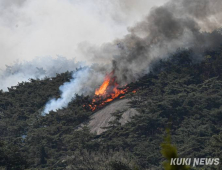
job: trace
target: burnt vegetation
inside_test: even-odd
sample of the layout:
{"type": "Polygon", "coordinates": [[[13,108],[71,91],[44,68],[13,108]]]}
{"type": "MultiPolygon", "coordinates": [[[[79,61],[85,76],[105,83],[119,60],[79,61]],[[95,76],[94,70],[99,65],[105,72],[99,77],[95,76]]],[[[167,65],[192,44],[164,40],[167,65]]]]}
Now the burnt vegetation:
{"type": "MultiPolygon", "coordinates": [[[[92,134],[86,126],[81,130],[76,130],[77,126],[87,120],[92,113],[89,109],[84,108],[83,105],[88,105],[91,101],[89,96],[77,96],[67,107],[44,116],[40,115],[46,102],[51,98],[60,96],[59,90],[59,86],[68,81],[72,77],[70,72],[59,74],[53,78],[46,78],[43,80],[37,80],[31,79],[30,82],[23,82],[14,87],[9,88],[9,92],[0,91],[0,167],[3,169],[65,169],[92,170],[107,169],[114,170],[161,169],[164,158],[161,154],[161,143],[163,142],[166,128],[169,127],[171,131],[172,143],[177,146],[179,156],[188,158],[199,157],[218,157],[222,159],[222,130],[221,126],[222,122],[222,48],[214,49],[208,51],[202,56],[203,60],[194,62],[195,57],[192,51],[180,49],[165,61],[155,61],[151,72],[135,82],[127,85],[132,89],[137,89],[137,93],[130,93],[126,94],[126,98],[130,99],[131,107],[136,108],[140,114],[134,117],[132,121],[122,126],[117,121],[113,121],[110,128],[105,132],[100,135],[92,134]]],[[[114,113],[118,119],[120,114],[114,113]]]]}

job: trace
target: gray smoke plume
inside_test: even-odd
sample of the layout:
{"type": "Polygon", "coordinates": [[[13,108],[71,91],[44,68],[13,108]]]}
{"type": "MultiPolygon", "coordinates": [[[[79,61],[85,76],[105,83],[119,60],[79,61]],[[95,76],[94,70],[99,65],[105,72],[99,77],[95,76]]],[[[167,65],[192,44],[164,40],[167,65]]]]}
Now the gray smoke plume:
{"type": "Polygon", "coordinates": [[[222,5],[222,0],[172,0],[163,6],[152,9],[149,15],[145,19],[145,20],[139,23],[134,27],[128,30],[132,33],[127,35],[124,39],[117,40],[113,45],[107,44],[108,47],[104,48],[99,52],[94,54],[94,58],[106,58],[107,52],[102,50],[104,49],[114,48],[110,46],[119,46],[112,58],[116,63],[115,67],[116,67],[115,73],[119,82],[125,84],[137,79],[148,72],[152,61],[158,59],[165,58],[175,51],[179,48],[190,49],[199,54],[208,48],[215,48],[221,44],[221,34],[214,35],[207,33],[221,27],[222,11],[221,13],[222,5]]]}
{"type": "MultiPolygon", "coordinates": [[[[215,48],[222,44],[222,37],[220,33],[210,34],[212,31],[221,27],[221,23],[222,15],[221,11],[222,7],[222,0],[171,0],[163,6],[152,9],[148,16],[142,21],[135,26],[129,29],[130,34],[126,35],[123,39],[116,40],[114,43],[105,44],[100,48],[84,45],[81,46],[81,50],[85,52],[85,54],[90,56],[90,59],[96,62],[104,63],[104,60],[109,66],[106,72],[110,71],[111,67],[115,68],[115,75],[119,84],[123,84],[131,82],[148,73],[151,67],[151,64],[154,60],[166,58],[173,53],[179,48],[188,49],[192,49],[197,56],[202,54],[200,53],[209,48],[215,48]]],[[[92,67],[90,71],[84,71],[84,76],[80,73],[77,74],[70,83],[66,83],[60,88],[61,94],[61,98],[56,100],[54,99],[48,102],[44,112],[47,113],[51,110],[55,110],[67,106],[74,96],[73,93],[84,93],[88,91],[83,89],[87,87],[96,88],[98,83],[93,84],[92,81],[98,75],[102,74],[98,71],[94,71],[92,67]],[[72,96],[67,97],[71,92],[72,96]]],[[[97,82],[101,82],[100,78],[97,82]]]]}

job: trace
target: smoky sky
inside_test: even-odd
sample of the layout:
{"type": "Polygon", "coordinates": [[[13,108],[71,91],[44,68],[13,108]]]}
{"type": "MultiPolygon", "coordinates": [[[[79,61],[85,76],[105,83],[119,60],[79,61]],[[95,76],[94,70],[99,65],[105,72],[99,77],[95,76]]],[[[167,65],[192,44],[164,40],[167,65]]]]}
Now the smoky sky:
{"type": "Polygon", "coordinates": [[[58,55],[71,59],[82,60],[88,61],[87,56],[81,54],[81,50],[77,50],[80,43],[88,43],[92,45],[100,46],[104,43],[111,42],[115,39],[128,34],[127,27],[131,26],[142,19],[148,12],[150,8],[156,5],[163,4],[166,0],[155,1],[153,0],[145,1],[147,0],[83,0],[85,1],[76,0],[0,0],[0,60],[0,68],[4,69],[6,64],[11,65],[15,60],[24,61],[30,61],[36,57],[41,57],[48,56],[55,57],[58,55]]]}

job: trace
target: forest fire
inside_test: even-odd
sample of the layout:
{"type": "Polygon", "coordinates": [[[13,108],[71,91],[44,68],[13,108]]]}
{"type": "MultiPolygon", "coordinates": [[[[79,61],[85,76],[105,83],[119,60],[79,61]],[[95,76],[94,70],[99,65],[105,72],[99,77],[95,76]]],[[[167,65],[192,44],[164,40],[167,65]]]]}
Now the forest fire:
{"type": "Polygon", "coordinates": [[[114,75],[114,71],[110,72],[112,73],[107,74],[105,78],[103,83],[102,84],[99,88],[95,90],[95,94],[93,98],[92,102],[89,106],[92,111],[96,110],[97,107],[100,107],[105,105],[105,104],[110,102],[119,97],[122,98],[124,98],[124,94],[128,91],[128,87],[120,87],[118,83],[116,82],[116,78],[114,75]]]}

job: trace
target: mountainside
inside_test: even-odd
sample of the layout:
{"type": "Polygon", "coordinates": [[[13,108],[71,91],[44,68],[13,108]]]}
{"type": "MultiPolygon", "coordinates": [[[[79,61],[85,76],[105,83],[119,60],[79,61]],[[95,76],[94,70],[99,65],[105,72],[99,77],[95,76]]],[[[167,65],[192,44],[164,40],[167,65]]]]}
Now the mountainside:
{"type": "MultiPolygon", "coordinates": [[[[164,159],[160,152],[162,143],[164,139],[166,127],[170,129],[173,144],[177,147],[179,156],[188,158],[199,157],[218,157],[222,159],[222,130],[221,126],[222,122],[222,48],[205,52],[203,61],[197,61],[197,57],[190,51],[181,49],[166,60],[159,60],[153,63],[153,67],[151,72],[138,80],[127,85],[130,88],[137,89],[136,93],[130,92],[126,94],[124,99],[119,99],[115,100],[108,105],[98,109],[95,113],[88,108],[82,107],[91,103],[91,96],[77,96],[67,107],[56,111],[52,111],[44,116],[41,115],[44,106],[49,98],[60,98],[59,86],[71,79],[71,72],[60,74],[51,79],[37,80],[32,79],[28,82],[19,83],[17,86],[9,88],[9,92],[0,91],[0,167],[10,169],[68,169],[85,170],[90,169],[97,170],[101,169],[120,170],[151,169],[162,169],[162,163],[164,159]],[[87,126],[77,130],[84,122],[88,122],[87,126]],[[132,109],[134,113],[130,116],[132,109]],[[126,113],[128,109],[128,116],[126,113]]],[[[217,167],[210,166],[209,169],[216,169],[217,167]]]]}

